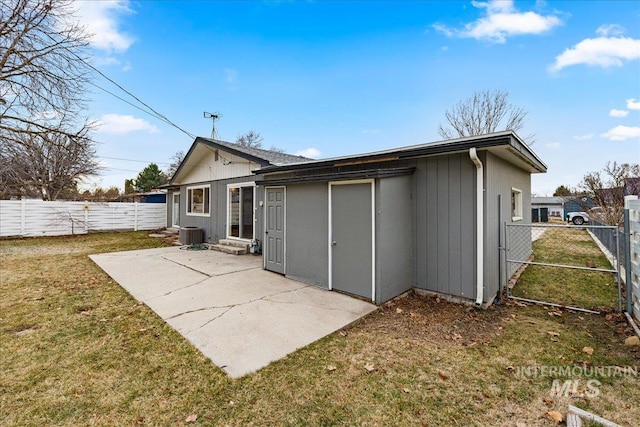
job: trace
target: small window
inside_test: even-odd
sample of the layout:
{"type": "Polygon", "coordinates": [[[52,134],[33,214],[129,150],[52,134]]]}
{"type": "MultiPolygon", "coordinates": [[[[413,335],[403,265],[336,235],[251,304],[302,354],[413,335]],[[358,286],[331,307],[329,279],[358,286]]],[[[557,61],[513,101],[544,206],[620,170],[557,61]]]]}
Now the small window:
{"type": "Polygon", "coordinates": [[[523,212],[522,191],[515,188],[511,188],[511,203],[512,217],[512,221],[519,221],[523,219],[523,212]]]}
{"type": "Polygon", "coordinates": [[[187,187],[187,215],[198,216],[209,216],[210,212],[210,190],[209,186],[200,186],[196,187],[187,187]]]}

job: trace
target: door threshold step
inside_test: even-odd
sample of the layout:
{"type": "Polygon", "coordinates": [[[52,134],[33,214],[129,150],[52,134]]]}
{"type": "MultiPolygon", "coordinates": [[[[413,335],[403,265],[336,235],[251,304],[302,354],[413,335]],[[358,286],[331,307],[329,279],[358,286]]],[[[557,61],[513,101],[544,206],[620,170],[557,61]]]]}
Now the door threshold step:
{"type": "Polygon", "coordinates": [[[225,246],[229,246],[241,248],[245,249],[248,251],[250,247],[250,243],[243,241],[236,240],[230,239],[220,239],[218,243],[219,244],[225,246]]]}
{"type": "Polygon", "coordinates": [[[248,244],[247,247],[242,247],[223,244],[213,244],[209,245],[210,249],[220,252],[236,255],[244,255],[249,253],[248,244]]]}

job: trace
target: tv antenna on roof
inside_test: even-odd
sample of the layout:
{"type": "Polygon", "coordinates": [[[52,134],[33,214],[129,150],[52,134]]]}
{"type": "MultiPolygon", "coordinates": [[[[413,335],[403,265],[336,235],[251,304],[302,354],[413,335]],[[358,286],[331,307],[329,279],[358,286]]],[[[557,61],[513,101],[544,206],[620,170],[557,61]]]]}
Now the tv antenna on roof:
{"type": "Polygon", "coordinates": [[[212,126],[211,139],[216,139],[215,121],[221,117],[223,116],[218,112],[214,113],[204,112],[203,114],[204,118],[211,118],[212,120],[212,126]]]}

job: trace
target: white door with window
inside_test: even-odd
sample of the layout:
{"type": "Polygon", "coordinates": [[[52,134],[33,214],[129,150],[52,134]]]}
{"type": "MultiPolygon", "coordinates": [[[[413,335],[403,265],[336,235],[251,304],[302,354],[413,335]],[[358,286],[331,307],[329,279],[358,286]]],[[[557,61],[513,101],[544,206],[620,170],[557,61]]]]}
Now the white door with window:
{"type": "Polygon", "coordinates": [[[255,197],[255,186],[253,182],[249,184],[229,184],[227,188],[227,205],[228,209],[227,234],[227,238],[233,238],[246,240],[250,240],[254,239],[255,209],[254,203],[255,197]]]}

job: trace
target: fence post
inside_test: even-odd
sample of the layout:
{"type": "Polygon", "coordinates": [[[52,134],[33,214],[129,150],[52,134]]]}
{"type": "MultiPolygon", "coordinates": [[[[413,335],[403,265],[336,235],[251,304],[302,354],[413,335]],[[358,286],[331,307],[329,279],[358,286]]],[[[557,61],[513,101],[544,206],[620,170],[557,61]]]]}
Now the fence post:
{"type": "Polygon", "coordinates": [[[26,232],[26,198],[25,200],[23,196],[21,199],[21,222],[20,233],[21,237],[24,237],[26,232]]]}
{"type": "Polygon", "coordinates": [[[84,224],[85,232],[88,233],[89,229],[89,212],[90,206],[86,200],[83,208],[84,212],[84,224]]]}
{"type": "Polygon", "coordinates": [[[134,200],[134,231],[138,231],[138,202],[135,202],[134,200]]]}

